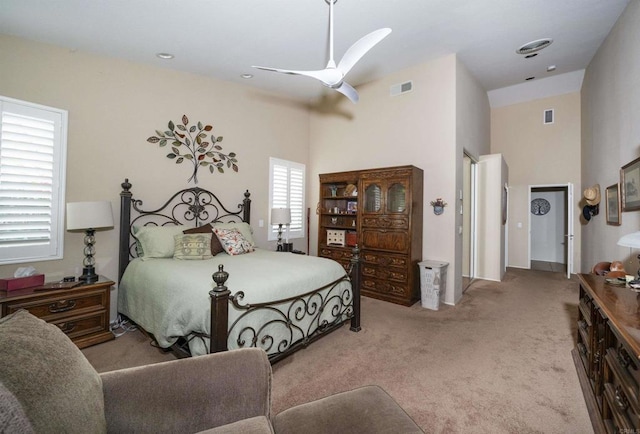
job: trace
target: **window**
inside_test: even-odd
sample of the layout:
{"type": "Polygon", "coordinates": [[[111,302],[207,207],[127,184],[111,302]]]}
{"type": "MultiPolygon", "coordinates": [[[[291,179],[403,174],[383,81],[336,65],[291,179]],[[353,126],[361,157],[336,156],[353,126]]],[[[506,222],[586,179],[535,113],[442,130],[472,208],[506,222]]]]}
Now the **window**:
{"type": "Polygon", "coordinates": [[[0,96],[0,264],[4,264],[62,259],[63,247],[67,112],[62,110],[30,103],[0,96]]]}
{"type": "MultiPolygon", "coordinates": [[[[301,238],[305,237],[305,177],[305,165],[285,160],[270,158],[270,179],[269,216],[271,208],[291,208],[291,223],[289,227],[289,231],[288,238],[301,238]]],[[[278,226],[271,225],[271,229],[268,235],[268,240],[277,240],[278,226]]]]}

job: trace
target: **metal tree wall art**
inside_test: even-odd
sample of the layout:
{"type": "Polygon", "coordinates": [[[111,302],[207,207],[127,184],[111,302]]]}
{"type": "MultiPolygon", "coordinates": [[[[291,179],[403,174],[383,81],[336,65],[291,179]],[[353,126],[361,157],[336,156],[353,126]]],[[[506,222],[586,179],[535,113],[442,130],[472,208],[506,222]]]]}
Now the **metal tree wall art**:
{"type": "Polygon", "coordinates": [[[211,173],[217,172],[224,173],[225,166],[238,173],[236,154],[232,152],[226,154],[222,152],[222,148],[219,143],[223,140],[222,136],[211,134],[209,142],[206,135],[214,128],[210,125],[203,125],[200,121],[195,125],[189,126],[189,120],[186,115],[182,115],[181,123],[176,124],[172,121],[168,121],[168,130],[163,132],[156,129],[156,135],[150,137],[146,140],[151,143],[158,143],[160,147],[171,146],[171,152],[167,154],[167,158],[175,160],[176,165],[188,161],[193,165],[193,172],[188,182],[193,180],[196,185],[198,181],[198,168],[208,166],[211,173]]]}

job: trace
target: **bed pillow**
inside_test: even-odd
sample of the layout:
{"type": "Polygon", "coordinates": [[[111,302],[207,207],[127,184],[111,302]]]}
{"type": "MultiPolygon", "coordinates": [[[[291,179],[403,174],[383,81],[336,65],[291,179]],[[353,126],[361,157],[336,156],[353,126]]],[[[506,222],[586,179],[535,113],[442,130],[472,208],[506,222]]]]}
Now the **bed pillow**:
{"type": "Polygon", "coordinates": [[[182,234],[184,227],[177,225],[169,226],[145,226],[138,229],[135,235],[141,246],[144,258],[170,258],[174,256],[175,245],[174,236],[182,234]]]}
{"type": "Polygon", "coordinates": [[[252,247],[257,246],[253,237],[253,232],[251,227],[248,223],[244,222],[232,222],[230,223],[214,223],[213,226],[215,228],[227,229],[231,229],[235,228],[242,234],[246,241],[250,243],[252,247]]]}
{"type": "Polygon", "coordinates": [[[216,227],[214,227],[214,233],[218,238],[222,246],[229,255],[238,255],[253,252],[254,248],[238,229],[234,228],[227,229],[216,227]]]}
{"type": "Polygon", "coordinates": [[[212,234],[211,241],[211,255],[214,256],[219,253],[224,252],[224,250],[219,241],[217,236],[213,235],[213,228],[211,224],[207,224],[202,226],[185,230],[182,233],[186,234],[209,233],[212,234]]]}
{"type": "Polygon", "coordinates": [[[213,256],[211,253],[211,239],[213,235],[212,233],[197,233],[195,234],[180,234],[174,236],[174,259],[193,260],[211,259],[213,256]]]}

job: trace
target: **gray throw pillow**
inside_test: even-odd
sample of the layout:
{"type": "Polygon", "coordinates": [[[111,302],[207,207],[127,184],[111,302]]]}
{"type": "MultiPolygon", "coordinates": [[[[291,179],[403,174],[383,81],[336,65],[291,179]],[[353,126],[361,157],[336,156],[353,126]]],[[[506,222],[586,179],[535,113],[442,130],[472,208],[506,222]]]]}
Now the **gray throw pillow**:
{"type": "Polygon", "coordinates": [[[18,399],[35,432],[102,433],[106,432],[106,422],[104,414],[104,402],[101,379],[99,375],[77,347],[57,326],[47,323],[23,309],[0,319],[0,382],[18,399]]]}

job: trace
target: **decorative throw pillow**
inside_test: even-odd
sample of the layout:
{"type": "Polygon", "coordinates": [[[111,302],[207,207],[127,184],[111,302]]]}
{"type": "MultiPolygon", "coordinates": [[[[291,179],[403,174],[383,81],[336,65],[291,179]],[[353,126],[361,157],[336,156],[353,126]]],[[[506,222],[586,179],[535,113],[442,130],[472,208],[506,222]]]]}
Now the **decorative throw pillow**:
{"type": "Polygon", "coordinates": [[[0,381],[19,401],[35,432],[95,433],[106,432],[106,422],[104,412],[104,401],[101,378],[78,348],[57,326],[47,323],[24,310],[20,310],[0,319],[0,381]]]}
{"type": "Polygon", "coordinates": [[[238,229],[234,228],[230,229],[225,229],[214,226],[214,233],[218,238],[222,246],[229,255],[238,255],[253,252],[254,248],[238,229]]]}
{"type": "Polygon", "coordinates": [[[142,248],[144,258],[169,258],[173,257],[175,244],[174,236],[182,233],[185,227],[177,225],[169,226],[145,226],[140,228],[135,234],[142,248]]]}
{"type": "MultiPolygon", "coordinates": [[[[213,234],[213,228],[211,224],[207,224],[202,226],[195,228],[188,229],[183,231],[184,234],[207,233],[213,234]]],[[[224,252],[224,250],[216,236],[212,236],[211,243],[211,255],[214,256],[219,253],[224,252]]]]}
{"type": "Polygon", "coordinates": [[[252,228],[248,223],[244,222],[232,222],[230,223],[214,223],[213,226],[214,228],[229,229],[237,229],[250,244],[255,248],[256,244],[252,234],[253,234],[252,228]]]}
{"type": "Polygon", "coordinates": [[[213,255],[211,253],[211,243],[212,233],[198,233],[194,234],[182,234],[174,236],[175,246],[173,258],[175,259],[194,260],[212,259],[213,255]]]}

